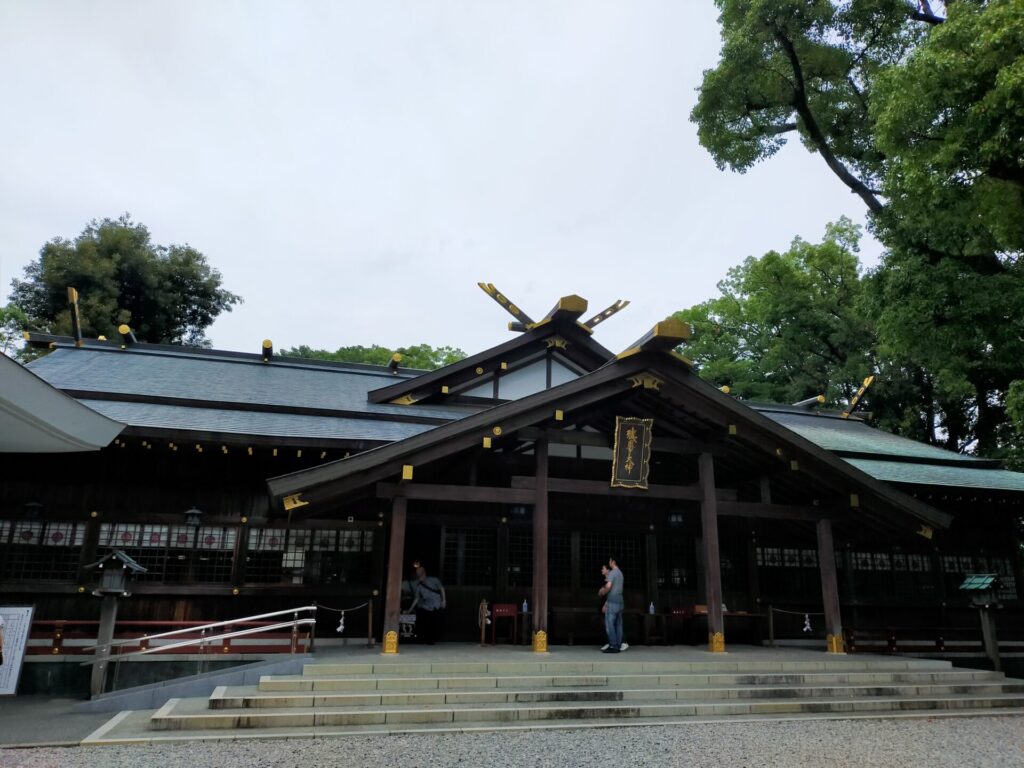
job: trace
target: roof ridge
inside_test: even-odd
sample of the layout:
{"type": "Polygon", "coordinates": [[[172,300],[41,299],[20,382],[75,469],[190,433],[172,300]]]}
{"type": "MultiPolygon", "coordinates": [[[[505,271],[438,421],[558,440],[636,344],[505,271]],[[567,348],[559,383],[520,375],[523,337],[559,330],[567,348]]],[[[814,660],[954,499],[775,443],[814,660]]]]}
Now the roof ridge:
{"type": "Polygon", "coordinates": [[[411,380],[429,372],[428,370],[407,368],[394,374],[388,367],[365,363],[322,360],[318,359],[276,355],[266,362],[260,354],[235,351],[143,342],[138,342],[125,347],[115,341],[86,339],[82,346],[77,346],[71,337],[50,337],[40,334],[32,334],[37,343],[51,338],[50,344],[57,349],[85,350],[94,352],[125,353],[147,356],[270,366],[385,376],[390,379],[411,380]]]}

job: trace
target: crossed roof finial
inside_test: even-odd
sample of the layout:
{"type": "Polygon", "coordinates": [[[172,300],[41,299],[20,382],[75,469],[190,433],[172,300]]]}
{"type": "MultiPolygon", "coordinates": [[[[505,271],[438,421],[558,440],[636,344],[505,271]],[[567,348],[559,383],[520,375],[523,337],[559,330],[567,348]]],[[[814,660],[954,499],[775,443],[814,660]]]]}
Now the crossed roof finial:
{"type": "MultiPolygon", "coordinates": [[[[497,289],[493,283],[479,282],[478,286],[516,319],[508,325],[509,330],[516,332],[524,332],[552,321],[557,318],[565,318],[575,321],[587,311],[588,303],[586,299],[576,295],[563,296],[541,321],[535,322],[517,305],[497,289]]],[[[593,328],[629,305],[629,300],[616,300],[613,304],[579,325],[592,332],[593,328]]]]}

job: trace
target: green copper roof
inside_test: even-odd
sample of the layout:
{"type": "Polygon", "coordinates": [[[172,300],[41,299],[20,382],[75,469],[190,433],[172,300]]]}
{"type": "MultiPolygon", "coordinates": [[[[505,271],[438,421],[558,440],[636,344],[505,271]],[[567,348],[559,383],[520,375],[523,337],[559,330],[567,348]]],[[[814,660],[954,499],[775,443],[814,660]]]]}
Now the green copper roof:
{"type": "Polygon", "coordinates": [[[811,412],[796,412],[789,410],[775,410],[768,406],[753,406],[765,415],[825,449],[840,453],[882,457],[917,458],[925,460],[969,464],[985,461],[972,456],[956,453],[879,430],[857,419],[843,419],[836,416],[811,412]]]}
{"type": "Polygon", "coordinates": [[[902,461],[873,460],[843,457],[851,464],[876,479],[891,482],[912,484],[933,485],[1024,492],[1024,474],[1001,469],[973,468],[969,466],[959,466],[919,464],[902,461]]]}

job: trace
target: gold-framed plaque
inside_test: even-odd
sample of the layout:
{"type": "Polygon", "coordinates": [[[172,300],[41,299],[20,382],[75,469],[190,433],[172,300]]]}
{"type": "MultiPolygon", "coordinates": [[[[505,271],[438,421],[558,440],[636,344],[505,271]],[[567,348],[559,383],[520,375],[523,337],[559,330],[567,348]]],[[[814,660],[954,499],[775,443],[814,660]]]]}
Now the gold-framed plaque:
{"type": "Polygon", "coordinates": [[[647,489],[651,454],[653,419],[616,416],[616,422],[611,483],[611,487],[618,487],[647,489]]]}

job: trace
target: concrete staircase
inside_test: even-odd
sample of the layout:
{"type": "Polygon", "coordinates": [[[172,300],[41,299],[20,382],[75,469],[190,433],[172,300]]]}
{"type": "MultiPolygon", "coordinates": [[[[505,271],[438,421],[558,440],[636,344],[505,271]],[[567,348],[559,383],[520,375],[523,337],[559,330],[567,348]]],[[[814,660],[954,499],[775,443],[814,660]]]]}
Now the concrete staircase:
{"type": "Polygon", "coordinates": [[[618,656],[614,662],[593,652],[593,661],[421,661],[369,660],[364,663],[307,664],[300,675],[262,677],[257,686],[219,686],[209,698],[172,699],[154,712],[122,712],[82,743],[93,744],[189,739],[349,735],[353,734],[657,724],[738,718],[875,717],[1024,712],[1024,681],[1008,680],[1001,673],[953,668],[948,662],[880,657],[842,657],[814,660],[628,661],[618,656]]]}

